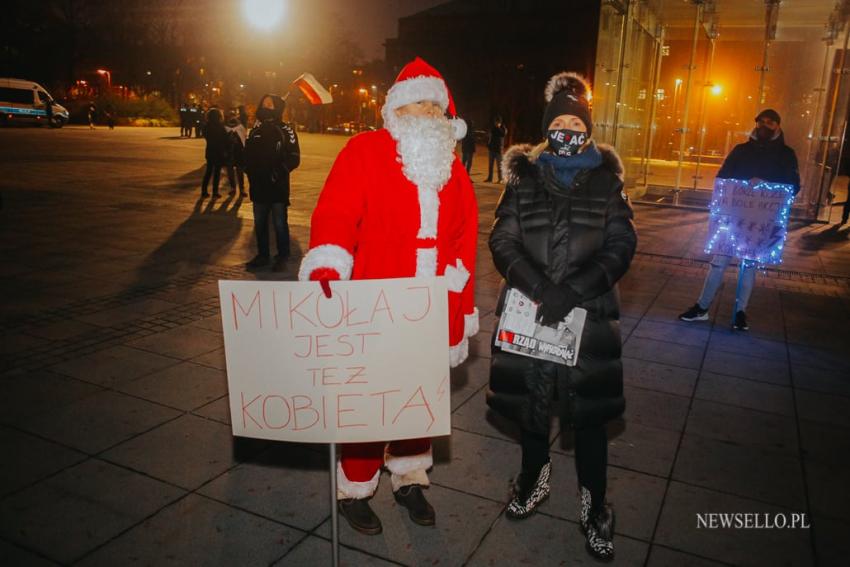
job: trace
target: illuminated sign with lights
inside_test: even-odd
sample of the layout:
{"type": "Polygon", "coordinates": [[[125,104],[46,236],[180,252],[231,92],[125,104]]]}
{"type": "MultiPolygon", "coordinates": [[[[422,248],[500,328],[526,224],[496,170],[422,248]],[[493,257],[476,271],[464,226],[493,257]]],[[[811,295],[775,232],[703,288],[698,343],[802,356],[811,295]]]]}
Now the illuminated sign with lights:
{"type": "Polygon", "coordinates": [[[727,255],[764,264],[780,264],[787,233],[788,218],[794,197],[794,189],[792,185],[761,181],[755,184],[742,180],[717,178],[715,182],[710,210],[708,239],[705,249],[706,253],[727,255]]]}

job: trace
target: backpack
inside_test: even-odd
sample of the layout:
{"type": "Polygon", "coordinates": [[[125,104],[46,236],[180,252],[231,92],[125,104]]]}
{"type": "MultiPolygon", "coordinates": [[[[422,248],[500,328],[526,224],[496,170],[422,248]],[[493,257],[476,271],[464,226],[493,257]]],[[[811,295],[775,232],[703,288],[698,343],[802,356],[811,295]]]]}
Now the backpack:
{"type": "Polygon", "coordinates": [[[253,128],[246,139],[245,150],[245,170],[248,175],[251,185],[263,186],[274,185],[281,176],[281,170],[283,166],[281,162],[281,152],[283,151],[284,137],[279,127],[270,123],[263,123],[259,127],[253,128]]]}

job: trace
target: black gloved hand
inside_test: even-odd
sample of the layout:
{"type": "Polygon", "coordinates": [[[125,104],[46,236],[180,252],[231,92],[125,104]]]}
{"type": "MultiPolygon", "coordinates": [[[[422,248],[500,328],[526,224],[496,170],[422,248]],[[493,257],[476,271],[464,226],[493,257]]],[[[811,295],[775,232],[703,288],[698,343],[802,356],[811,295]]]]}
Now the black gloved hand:
{"type": "Polygon", "coordinates": [[[548,326],[555,326],[568,315],[571,310],[580,303],[580,298],[568,285],[557,285],[550,283],[545,284],[539,297],[540,303],[537,314],[537,320],[540,324],[548,326]]]}

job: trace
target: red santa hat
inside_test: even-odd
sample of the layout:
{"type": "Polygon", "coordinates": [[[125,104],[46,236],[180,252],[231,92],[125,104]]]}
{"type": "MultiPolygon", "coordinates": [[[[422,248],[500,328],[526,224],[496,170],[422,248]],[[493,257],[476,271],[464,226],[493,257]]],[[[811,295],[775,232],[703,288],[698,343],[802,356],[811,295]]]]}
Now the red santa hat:
{"type": "Polygon", "coordinates": [[[422,59],[417,57],[401,70],[393,85],[388,91],[385,104],[382,110],[386,123],[386,113],[411,103],[428,100],[438,103],[444,112],[448,113],[453,129],[455,139],[462,139],[466,134],[467,129],[466,124],[462,119],[458,118],[452,96],[443,78],[438,71],[422,59]]]}

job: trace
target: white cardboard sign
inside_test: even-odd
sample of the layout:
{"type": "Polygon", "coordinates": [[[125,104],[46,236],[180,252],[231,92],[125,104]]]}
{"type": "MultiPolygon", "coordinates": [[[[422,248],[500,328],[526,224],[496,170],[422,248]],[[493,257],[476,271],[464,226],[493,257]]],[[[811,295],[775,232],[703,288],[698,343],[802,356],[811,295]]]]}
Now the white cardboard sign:
{"type": "Polygon", "coordinates": [[[755,184],[743,180],[716,178],[710,211],[708,238],[705,249],[706,253],[726,255],[765,264],[780,264],[787,233],[788,216],[794,199],[794,189],[792,185],[761,181],[755,184]]]}
{"type": "Polygon", "coordinates": [[[233,435],[239,436],[299,442],[366,442],[450,435],[450,398],[447,289],[443,278],[331,281],[332,299],[325,298],[318,282],[219,281],[233,435]]]}

